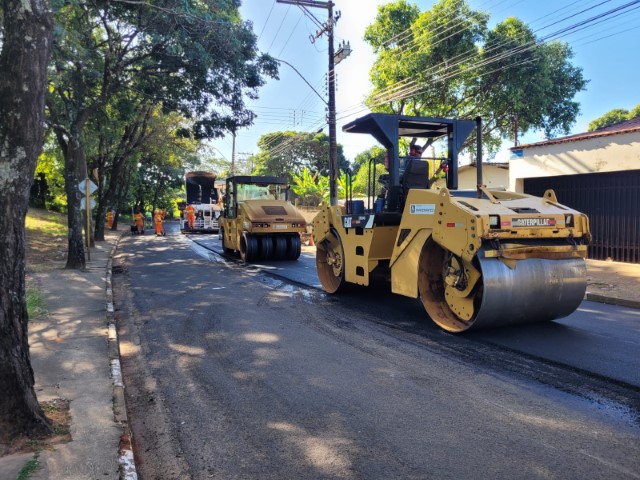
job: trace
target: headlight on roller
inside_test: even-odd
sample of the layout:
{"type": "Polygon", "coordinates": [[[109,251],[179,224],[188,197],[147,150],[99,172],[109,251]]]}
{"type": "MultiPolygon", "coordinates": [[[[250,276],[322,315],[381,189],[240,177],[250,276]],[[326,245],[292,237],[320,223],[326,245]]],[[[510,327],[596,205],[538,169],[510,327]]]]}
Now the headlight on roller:
{"type": "Polygon", "coordinates": [[[569,228],[570,227],[574,227],[574,215],[572,214],[569,214],[565,215],[565,227],[569,228]]]}

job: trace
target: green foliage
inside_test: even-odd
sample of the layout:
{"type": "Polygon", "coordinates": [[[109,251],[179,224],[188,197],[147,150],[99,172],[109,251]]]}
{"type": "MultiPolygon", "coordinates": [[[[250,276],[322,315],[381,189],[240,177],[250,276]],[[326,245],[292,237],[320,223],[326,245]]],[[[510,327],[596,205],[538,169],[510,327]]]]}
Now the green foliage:
{"type": "MultiPolygon", "coordinates": [[[[262,136],[258,143],[261,151],[252,158],[255,165],[254,175],[266,175],[283,176],[292,180],[294,174],[300,174],[305,167],[322,175],[329,175],[329,137],[323,133],[314,133],[286,131],[284,132],[274,132],[262,136]]],[[[349,164],[342,151],[342,146],[338,146],[338,168],[345,171],[349,164]]]]}
{"type": "MultiPolygon", "coordinates": [[[[218,137],[252,123],[254,115],[244,103],[254,98],[267,77],[277,77],[277,64],[273,59],[258,52],[252,25],[241,20],[237,1],[215,0],[171,0],[159,2],[85,2],[78,0],[53,0],[55,27],[51,62],[48,106],[48,122],[64,155],[66,192],[72,191],[80,175],[95,168],[99,174],[96,232],[100,236],[102,225],[101,216],[107,207],[124,208],[126,203],[157,205],[167,188],[172,189],[175,161],[195,161],[196,154],[191,144],[185,149],[184,144],[198,139],[218,137]],[[157,124],[174,121],[177,117],[181,123],[167,137],[154,140],[153,132],[162,130],[157,124]],[[153,189],[144,184],[150,175],[158,180],[153,189]],[[141,172],[136,171],[139,164],[145,167],[141,172]]],[[[77,198],[69,198],[70,246],[69,258],[83,258],[77,198]]]]}
{"type": "Polygon", "coordinates": [[[398,46],[407,45],[409,41],[404,34],[406,30],[417,18],[420,12],[416,5],[409,5],[406,1],[403,0],[379,6],[376,22],[365,29],[364,39],[373,47],[375,53],[390,50],[390,46],[398,46]]]}
{"type": "MultiPolygon", "coordinates": [[[[517,18],[508,18],[492,30],[488,29],[489,14],[471,9],[466,0],[442,0],[435,2],[430,10],[419,12],[402,0],[397,0],[379,8],[375,22],[366,29],[365,37],[378,55],[369,76],[374,87],[366,102],[373,111],[440,117],[467,118],[482,117],[485,148],[489,156],[497,151],[503,139],[514,137],[516,123],[519,134],[541,128],[549,137],[561,132],[568,133],[579,111],[579,105],[571,99],[586,86],[581,69],[571,65],[572,52],[567,44],[559,42],[539,43],[531,29],[517,18]]],[[[476,141],[470,138],[466,147],[476,141]]]]}
{"type": "Polygon", "coordinates": [[[386,150],[375,144],[373,147],[356,155],[353,165],[352,169],[354,176],[359,173],[362,168],[367,169],[369,168],[369,162],[372,158],[377,163],[384,164],[386,150]]]}
{"type": "Polygon", "coordinates": [[[40,452],[36,451],[31,459],[27,462],[25,464],[18,473],[16,480],[27,480],[39,471],[41,467],[39,460],[39,456],[40,452]]]}
{"type": "MultiPolygon", "coordinates": [[[[317,172],[312,175],[310,170],[305,167],[300,175],[294,174],[291,187],[295,194],[302,198],[302,206],[318,206],[323,202],[328,204],[330,200],[329,176],[319,175],[317,172]]],[[[347,187],[348,182],[346,173],[341,172],[337,179],[337,195],[338,199],[346,199],[347,187]]],[[[354,190],[353,194],[356,195],[355,186],[355,181],[353,185],[354,190]]]]}
{"type": "Polygon", "coordinates": [[[608,126],[617,123],[632,119],[640,116],[640,104],[638,104],[630,111],[620,108],[613,109],[588,124],[588,131],[594,131],[608,126]]]}
{"type": "Polygon", "coordinates": [[[36,179],[40,174],[44,174],[47,183],[46,204],[46,209],[66,213],[67,200],[65,191],[64,176],[64,160],[61,152],[56,144],[52,135],[49,135],[45,142],[42,154],[39,156],[35,173],[36,179]]]}
{"type": "Polygon", "coordinates": [[[380,176],[388,173],[383,164],[377,163],[375,167],[375,171],[371,170],[372,175],[370,179],[369,174],[369,168],[360,168],[353,180],[353,195],[355,196],[366,197],[369,193],[368,189],[371,188],[370,192],[374,197],[380,194],[382,190],[382,185],[379,181],[380,176]]]}
{"type": "Polygon", "coordinates": [[[260,55],[256,48],[256,38],[249,23],[241,22],[237,3],[220,0],[168,0],[158,6],[153,2],[121,2],[89,4],[76,1],[55,2],[56,23],[54,60],[55,68],[54,87],[58,94],[78,98],[87,97],[92,100],[84,105],[104,104],[113,93],[126,89],[133,89],[150,104],[162,103],[164,111],[176,111],[195,119],[191,129],[199,138],[215,137],[251,124],[255,115],[245,107],[245,98],[256,98],[258,88],[265,84],[265,77],[277,77],[277,63],[267,55],[260,55]],[[75,85],[82,89],[69,88],[75,85]]]}
{"type": "Polygon", "coordinates": [[[306,166],[299,175],[294,173],[292,176],[292,183],[291,188],[296,195],[301,198],[303,206],[318,206],[322,200],[328,188],[328,177],[319,176],[317,172],[312,175],[310,170],[306,166]]]}
{"type": "Polygon", "coordinates": [[[48,310],[46,301],[43,295],[37,288],[33,287],[27,287],[26,292],[26,297],[28,316],[32,320],[48,315],[48,310]]]}

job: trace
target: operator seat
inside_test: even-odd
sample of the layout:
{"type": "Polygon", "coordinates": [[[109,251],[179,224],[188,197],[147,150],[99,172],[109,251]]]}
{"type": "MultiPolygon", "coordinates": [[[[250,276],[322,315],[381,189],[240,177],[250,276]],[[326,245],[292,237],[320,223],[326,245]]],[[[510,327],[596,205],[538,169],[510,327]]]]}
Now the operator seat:
{"type": "Polygon", "coordinates": [[[408,159],[401,180],[401,184],[405,197],[409,189],[429,189],[429,167],[427,161],[415,159],[408,159]]]}
{"type": "Polygon", "coordinates": [[[406,163],[404,171],[402,174],[400,182],[400,199],[399,206],[401,212],[404,208],[404,204],[410,189],[427,189],[430,187],[429,176],[429,166],[427,161],[421,160],[414,158],[409,158],[406,163]]]}

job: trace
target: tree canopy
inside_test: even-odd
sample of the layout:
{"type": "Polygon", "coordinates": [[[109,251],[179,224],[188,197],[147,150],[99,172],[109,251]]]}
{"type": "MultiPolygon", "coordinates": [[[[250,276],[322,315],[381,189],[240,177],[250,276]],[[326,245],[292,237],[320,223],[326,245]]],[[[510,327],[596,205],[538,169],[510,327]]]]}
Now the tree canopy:
{"type": "MultiPolygon", "coordinates": [[[[315,133],[287,131],[283,132],[273,132],[262,136],[258,142],[260,152],[252,158],[255,165],[254,173],[258,175],[269,175],[282,176],[292,179],[294,174],[301,174],[304,168],[308,168],[312,172],[325,176],[329,174],[329,137],[323,133],[315,133]]],[[[350,165],[344,156],[342,146],[338,144],[338,168],[344,172],[350,165]]]]}
{"type": "Polygon", "coordinates": [[[96,167],[104,180],[105,201],[99,203],[98,214],[103,213],[107,203],[118,203],[123,196],[122,186],[128,184],[140,149],[148,137],[150,115],[159,108],[163,114],[178,113],[188,121],[175,134],[196,139],[218,137],[253,123],[254,115],[245,104],[245,99],[255,99],[266,77],[277,77],[277,64],[270,56],[258,52],[251,24],[240,20],[238,0],[224,0],[144,2],[71,0],[54,0],[53,5],[56,24],[50,74],[51,94],[48,100],[48,123],[54,131],[65,160],[65,179],[68,204],[69,240],[68,268],[81,268],[84,264],[79,201],[74,185],[96,167]]]}
{"type": "Polygon", "coordinates": [[[613,109],[589,123],[588,127],[588,131],[594,131],[608,126],[617,123],[633,119],[633,118],[640,117],[640,104],[637,104],[631,111],[620,108],[613,109]]]}
{"type": "Polygon", "coordinates": [[[566,43],[556,41],[547,43],[537,38],[531,29],[520,20],[510,17],[490,30],[488,26],[489,14],[470,8],[466,0],[439,0],[429,10],[422,12],[404,0],[397,0],[379,7],[375,21],[366,30],[364,39],[374,48],[377,58],[370,72],[373,89],[365,102],[373,111],[439,117],[466,118],[482,117],[485,146],[489,154],[496,153],[503,139],[514,139],[518,135],[534,129],[541,129],[550,137],[560,133],[568,133],[579,112],[579,105],[572,98],[587,85],[581,69],[570,64],[573,53],[566,43]]]}

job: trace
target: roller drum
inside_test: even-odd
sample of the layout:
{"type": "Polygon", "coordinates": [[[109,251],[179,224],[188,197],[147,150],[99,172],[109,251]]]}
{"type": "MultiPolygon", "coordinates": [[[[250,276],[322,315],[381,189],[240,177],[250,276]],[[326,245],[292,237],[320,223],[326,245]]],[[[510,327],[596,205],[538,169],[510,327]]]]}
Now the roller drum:
{"type": "Polygon", "coordinates": [[[496,258],[479,258],[482,275],[482,295],[479,309],[469,328],[481,328],[535,322],[548,321],[566,316],[575,311],[584,298],[587,278],[585,261],[580,258],[553,260],[535,258],[517,261],[515,268],[512,269],[496,258]]]}

